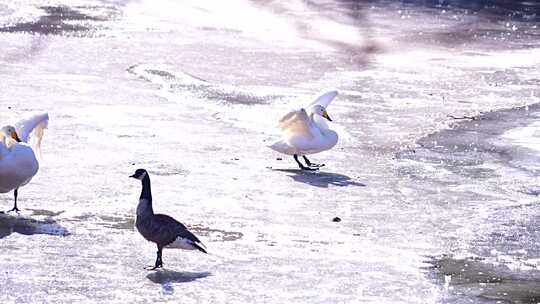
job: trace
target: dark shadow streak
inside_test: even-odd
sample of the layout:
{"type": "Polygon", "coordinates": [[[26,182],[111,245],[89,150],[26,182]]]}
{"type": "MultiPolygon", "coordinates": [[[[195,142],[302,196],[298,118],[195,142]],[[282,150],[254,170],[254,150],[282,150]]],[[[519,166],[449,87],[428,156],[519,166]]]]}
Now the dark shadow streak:
{"type": "Polygon", "coordinates": [[[69,231],[64,227],[60,225],[54,220],[51,218],[47,218],[43,220],[39,220],[13,214],[8,214],[0,213],[0,239],[10,235],[15,232],[21,234],[26,235],[43,234],[48,235],[65,236],[70,235],[69,231]]]}
{"type": "Polygon", "coordinates": [[[319,171],[315,172],[306,171],[298,169],[271,169],[271,170],[280,172],[291,173],[290,177],[297,182],[305,183],[316,187],[327,188],[331,185],[343,187],[348,186],[354,186],[365,187],[366,185],[362,183],[357,182],[353,180],[348,176],[340,174],[319,171]]]}
{"type": "Polygon", "coordinates": [[[459,9],[471,14],[479,15],[485,18],[488,18],[493,21],[506,21],[510,20],[515,21],[531,21],[536,22],[540,21],[540,3],[537,1],[513,0],[515,1],[501,0],[478,0],[474,1],[468,0],[408,0],[406,1],[402,0],[401,2],[406,5],[411,7],[415,6],[436,9],[459,9]]]}
{"type": "Polygon", "coordinates": [[[174,294],[174,288],[173,283],[186,283],[194,281],[198,279],[204,278],[213,275],[209,272],[181,272],[173,271],[162,269],[148,274],[146,277],[151,281],[162,286],[163,293],[168,294],[174,294]]]}
{"type": "Polygon", "coordinates": [[[72,8],[67,6],[43,6],[39,8],[45,13],[36,20],[27,22],[23,22],[7,25],[0,25],[0,33],[24,33],[39,34],[31,36],[30,46],[23,49],[19,49],[14,52],[5,54],[4,60],[10,62],[20,61],[39,53],[46,47],[47,41],[43,36],[48,35],[62,35],[70,33],[79,33],[80,35],[89,33],[93,30],[87,23],[92,21],[96,22],[109,20],[112,16],[98,17],[90,16],[79,12],[77,7],[72,8]]]}
{"type": "Polygon", "coordinates": [[[204,278],[213,275],[209,272],[180,272],[168,270],[159,270],[148,274],[146,277],[152,282],[157,284],[178,283],[185,283],[194,281],[198,279],[204,278]]]}
{"type": "Polygon", "coordinates": [[[104,21],[104,19],[92,17],[81,13],[76,10],[66,6],[45,6],[40,7],[46,14],[41,16],[38,20],[30,22],[24,22],[6,26],[0,27],[0,32],[14,33],[19,32],[24,32],[45,35],[59,35],[68,32],[88,31],[90,28],[84,25],[69,23],[73,21],[104,21]]]}

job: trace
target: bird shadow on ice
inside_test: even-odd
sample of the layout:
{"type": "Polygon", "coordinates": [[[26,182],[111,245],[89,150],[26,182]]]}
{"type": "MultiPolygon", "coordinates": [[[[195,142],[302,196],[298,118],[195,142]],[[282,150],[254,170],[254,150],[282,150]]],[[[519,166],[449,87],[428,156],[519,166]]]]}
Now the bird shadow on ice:
{"type": "Polygon", "coordinates": [[[352,180],[349,176],[341,174],[327,172],[315,171],[308,171],[297,169],[272,169],[270,170],[288,173],[290,173],[288,176],[292,178],[294,181],[308,184],[316,187],[327,188],[331,185],[336,186],[342,187],[349,186],[354,186],[365,187],[366,185],[362,183],[352,180]]]}
{"type": "Polygon", "coordinates": [[[186,283],[190,282],[207,277],[213,275],[209,272],[180,272],[168,270],[163,269],[149,273],[146,277],[154,283],[162,285],[163,293],[168,294],[174,294],[174,288],[173,283],[186,283]]]}
{"type": "Polygon", "coordinates": [[[50,217],[47,217],[43,219],[37,219],[12,213],[0,213],[0,239],[8,236],[13,233],[17,233],[25,235],[43,234],[47,235],[66,236],[70,234],[66,228],[58,224],[55,220],[50,217]]]}

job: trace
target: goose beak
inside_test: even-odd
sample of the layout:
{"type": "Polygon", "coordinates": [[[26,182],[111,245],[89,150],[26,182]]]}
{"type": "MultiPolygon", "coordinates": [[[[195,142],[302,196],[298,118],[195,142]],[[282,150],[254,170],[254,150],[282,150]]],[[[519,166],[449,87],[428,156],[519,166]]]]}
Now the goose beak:
{"type": "Polygon", "coordinates": [[[324,111],[322,116],[328,120],[328,121],[332,121],[332,120],[329,116],[327,112],[328,111],[324,111]]]}
{"type": "Polygon", "coordinates": [[[128,177],[132,178],[136,178],[135,175],[135,174],[131,175],[128,177]]]}
{"type": "Polygon", "coordinates": [[[21,142],[20,138],[19,138],[17,133],[15,132],[11,132],[11,136],[15,141],[20,142],[21,142]]]}

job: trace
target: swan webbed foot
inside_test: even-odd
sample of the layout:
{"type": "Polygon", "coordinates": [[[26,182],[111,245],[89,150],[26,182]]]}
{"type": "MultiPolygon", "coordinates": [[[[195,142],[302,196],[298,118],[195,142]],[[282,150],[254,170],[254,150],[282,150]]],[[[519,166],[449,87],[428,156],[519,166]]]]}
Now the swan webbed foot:
{"type": "Polygon", "coordinates": [[[325,164],[320,164],[312,163],[306,156],[302,156],[308,166],[312,168],[319,168],[325,166],[325,164]]]}
{"type": "Polygon", "coordinates": [[[18,213],[20,212],[20,211],[17,206],[18,190],[18,188],[14,190],[14,206],[11,210],[7,211],[10,212],[14,211],[18,213]]]}
{"type": "MultiPolygon", "coordinates": [[[[315,171],[319,169],[317,168],[313,168],[309,166],[309,162],[308,165],[308,167],[304,166],[300,161],[299,162],[298,155],[294,154],[296,155],[293,155],[294,158],[301,170],[310,171],[315,171]]],[[[302,156],[305,158],[303,159],[308,159],[304,157],[306,156],[302,156]]]]}
{"type": "Polygon", "coordinates": [[[11,209],[6,212],[13,212],[13,211],[17,213],[20,213],[20,208],[19,210],[16,206],[11,209]]]}

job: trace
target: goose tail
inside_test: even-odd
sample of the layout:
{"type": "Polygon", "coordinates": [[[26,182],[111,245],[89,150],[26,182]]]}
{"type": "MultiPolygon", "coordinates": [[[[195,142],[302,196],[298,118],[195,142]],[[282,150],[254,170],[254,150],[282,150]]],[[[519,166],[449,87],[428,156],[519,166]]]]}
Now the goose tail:
{"type": "Polygon", "coordinates": [[[192,245],[197,249],[202,252],[206,254],[208,254],[208,253],[205,248],[202,247],[205,247],[204,244],[200,243],[193,242],[193,244],[192,245]]]}

